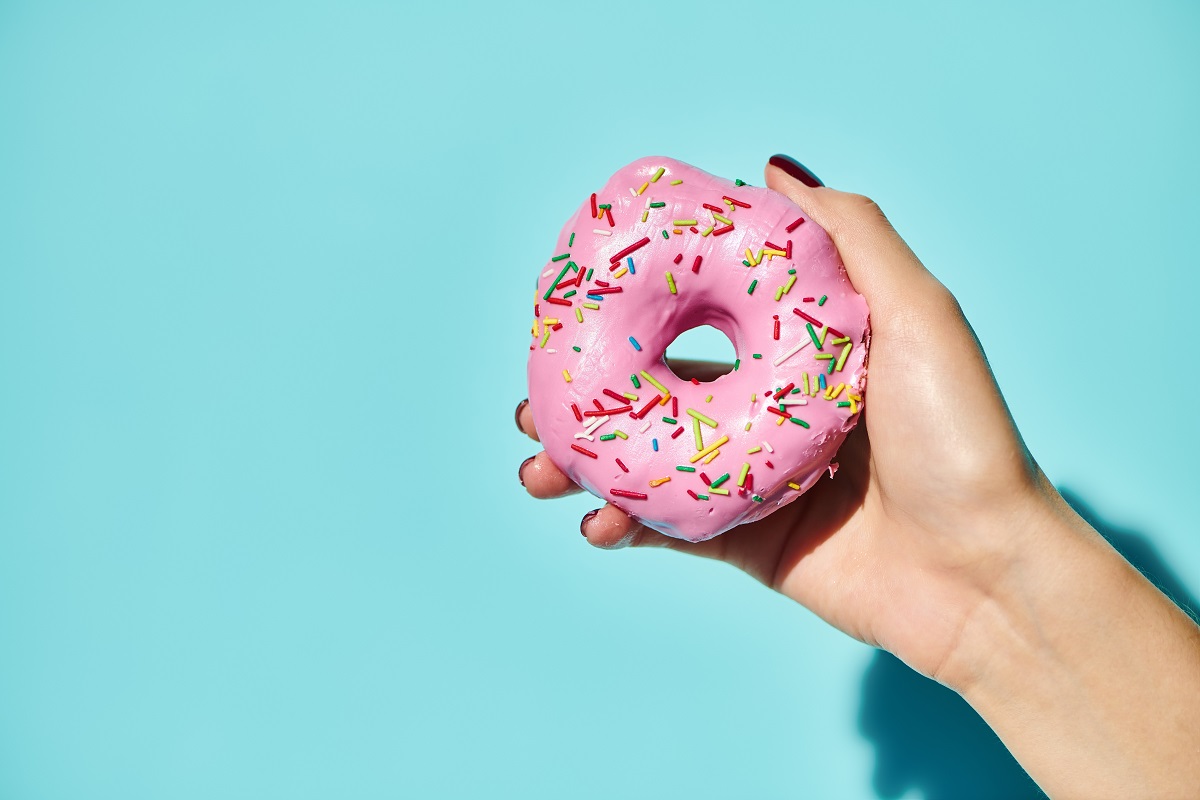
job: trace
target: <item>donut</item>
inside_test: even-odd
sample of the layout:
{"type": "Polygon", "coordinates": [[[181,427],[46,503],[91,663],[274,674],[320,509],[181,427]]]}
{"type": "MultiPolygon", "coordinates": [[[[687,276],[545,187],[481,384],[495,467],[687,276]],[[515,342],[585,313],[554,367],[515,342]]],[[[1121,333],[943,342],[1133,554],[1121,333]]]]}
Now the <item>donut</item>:
{"type": "Polygon", "coordinates": [[[836,452],[864,410],[869,329],[868,304],[852,287],[832,239],[781,193],[719,178],[668,157],[640,159],[617,171],[567,222],[537,282],[527,373],[531,412],[541,441],[551,461],[580,486],[669,537],[698,542],[764,517],[800,497],[827,472],[833,478],[836,452]],[[708,382],[678,378],[667,365],[664,352],[679,334],[704,324],[717,328],[733,342],[737,358],[730,372],[708,382]]]}

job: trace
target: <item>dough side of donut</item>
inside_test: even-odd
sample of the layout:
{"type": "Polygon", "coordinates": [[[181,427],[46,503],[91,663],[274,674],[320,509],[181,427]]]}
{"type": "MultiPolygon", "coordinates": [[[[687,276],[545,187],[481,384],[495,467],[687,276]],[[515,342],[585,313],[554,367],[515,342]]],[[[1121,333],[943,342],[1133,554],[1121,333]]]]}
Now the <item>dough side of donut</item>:
{"type": "Polygon", "coordinates": [[[851,285],[831,238],[794,203],[777,192],[721,179],[672,159],[652,156],[623,167],[568,220],[537,279],[528,367],[531,408],[541,441],[553,462],[581,486],[666,535],[697,542],[766,516],[799,497],[827,473],[841,443],[857,423],[865,403],[866,363],[870,332],[867,304],[851,285]],[[678,379],[665,364],[664,350],[682,332],[707,323],[729,335],[739,358],[736,370],[709,383],[678,379]]]}

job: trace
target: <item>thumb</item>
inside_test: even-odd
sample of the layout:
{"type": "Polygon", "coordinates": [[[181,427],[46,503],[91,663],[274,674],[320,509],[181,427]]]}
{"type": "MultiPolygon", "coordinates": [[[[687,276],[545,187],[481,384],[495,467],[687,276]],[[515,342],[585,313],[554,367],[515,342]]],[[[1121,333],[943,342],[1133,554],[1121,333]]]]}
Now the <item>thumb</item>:
{"type": "Polygon", "coordinates": [[[892,226],[878,205],[867,197],[838,191],[812,183],[819,183],[809,171],[789,156],[774,155],[765,170],[766,185],[797,203],[811,219],[827,231],[839,251],[852,284],[866,299],[875,319],[906,306],[923,305],[931,299],[943,297],[948,292],[928,271],[892,226]]]}

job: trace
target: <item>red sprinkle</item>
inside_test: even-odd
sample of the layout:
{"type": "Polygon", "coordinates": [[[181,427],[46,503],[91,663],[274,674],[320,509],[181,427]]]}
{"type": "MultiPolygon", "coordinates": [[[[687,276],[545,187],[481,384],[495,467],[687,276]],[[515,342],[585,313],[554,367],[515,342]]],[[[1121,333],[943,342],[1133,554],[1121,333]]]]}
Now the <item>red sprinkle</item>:
{"type": "Polygon", "coordinates": [[[592,193],[590,200],[592,216],[594,218],[598,218],[598,214],[597,197],[596,193],[592,193]]]}
{"type": "Polygon", "coordinates": [[[670,438],[674,439],[683,433],[685,427],[680,426],[676,431],[672,433],[670,438]]]}
{"type": "Polygon", "coordinates": [[[768,406],[767,409],[770,412],[782,417],[786,418],[790,418],[790,416],[787,412],[781,411],[777,408],[773,406],[768,406]]]}
{"type": "Polygon", "coordinates": [[[606,214],[610,227],[615,227],[615,221],[611,209],[606,209],[606,214]]]}
{"type": "Polygon", "coordinates": [[[674,259],[673,258],[673,263],[678,265],[682,261],[683,257],[682,253],[679,254],[678,253],[674,259]]]}
{"type": "Polygon", "coordinates": [[[707,203],[704,203],[702,207],[706,209],[723,215],[726,210],[707,203]]]}
{"type": "Polygon", "coordinates": [[[534,316],[536,317],[540,317],[540,304],[536,303],[535,302],[534,312],[534,316]]]}
{"type": "Polygon", "coordinates": [[[601,390],[604,394],[614,399],[623,404],[627,404],[629,402],[628,399],[617,393],[609,389],[605,388],[601,390]]]}
{"type": "Polygon", "coordinates": [[[768,468],[774,469],[773,465],[769,460],[764,462],[768,468]]]}
{"type": "Polygon", "coordinates": [[[734,229],[734,225],[728,225],[717,229],[713,231],[712,236],[719,236],[729,232],[734,229]]]}
{"type": "MultiPolygon", "coordinates": [[[[793,308],[794,313],[809,322],[818,327],[824,326],[821,322],[797,308],[793,308]]],[[[844,334],[831,327],[828,327],[828,333],[833,334],[835,338],[843,338],[844,334]]]]}
{"type": "Polygon", "coordinates": [[[794,382],[788,384],[782,388],[773,395],[773,400],[778,400],[789,392],[796,387],[795,386],[794,382]]]}
{"type": "Polygon", "coordinates": [[[583,417],[576,403],[571,403],[571,407],[574,414],[578,422],[583,422],[583,417]]]}
{"type": "Polygon", "coordinates": [[[603,411],[604,409],[602,403],[597,399],[593,399],[593,403],[597,410],[603,411]]]}
{"type": "Polygon", "coordinates": [[[799,218],[787,226],[786,232],[791,233],[805,221],[804,218],[799,218]]]}
{"type": "Polygon", "coordinates": [[[576,451],[581,453],[594,459],[598,458],[597,454],[577,444],[572,444],[571,447],[576,451]]]}
{"type": "Polygon", "coordinates": [[[753,473],[748,473],[746,478],[744,487],[747,492],[753,492],[753,473]]]}
{"type": "Polygon", "coordinates": [[[577,278],[575,277],[564,280],[555,285],[555,289],[561,289],[570,286],[578,285],[576,283],[577,278]]]}
{"type": "Polygon", "coordinates": [[[609,287],[610,285],[608,282],[597,279],[595,281],[596,285],[605,288],[609,287]]]}
{"type": "Polygon", "coordinates": [[[672,416],[678,418],[678,398],[672,395],[672,416]]]}
{"type": "Polygon", "coordinates": [[[773,336],[774,340],[779,340],[780,336],[780,324],[779,320],[778,315],[773,315],[774,321],[773,336]]]}
{"type": "Polygon", "coordinates": [[[626,405],[619,408],[608,410],[588,411],[583,413],[585,417],[597,417],[608,416],[613,414],[622,413],[632,410],[632,405],[626,405]]]}
{"type": "Polygon", "coordinates": [[[648,498],[648,494],[613,488],[610,489],[610,493],[616,496],[632,499],[639,499],[644,500],[648,498]]]}
{"type": "Polygon", "coordinates": [[[644,246],[650,243],[649,237],[643,237],[641,240],[625,248],[616,254],[610,257],[610,261],[614,266],[623,258],[629,255],[644,246]]]}
{"type": "Polygon", "coordinates": [[[625,473],[629,473],[629,470],[619,458],[615,458],[615,462],[625,473]]]}
{"type": "Polygon", "coordinates": [[[551,297],[546,299],[547,302],[557,305],[570,306],[572,305],[571,301],[560,298],[555,297],[551,297]]]}
{"type": "Polygon", "coordinates": [[[558,331],[559,330],[563,327],[562,323],[557,323],[553,325],[551,329],[554,331],[558,331]]]}
{"type": "Polygon", "coordinates": [[[711,480],[704,472],[700,472],[699,476],[705,486],[711,485],[711,480]]]}
{"type": "Polygon", "coordinates": [[[723,196],[723,200],[728,200],[736,206],[748,209],[752,208],[751,206],[742,202],[727,196],[723,196]]]}
{"type": "Polygon", "coordinates": [[[634,416],[635,419],[642,419],[662,398],[661,394],[656,394],[654,398],[643,408],[637,412],[634,416]]]}
{"type": "Polygon", "coordinates": [[[693,273],[698,273],[701,265],[702,260],[702,256],[697,255],[694,263],[692,269],[693,273]]]}
{"type": "Polygon", "coordinates": [[[699,499],[698,495],[693,491],[690,489],[687,490],[687,492],[692,498],[698,501],[699,499]]]}
{"type": "Polygon", "coordinates": [[[700,382],[695,378],[691,378],[690,381],[693,384],[699,386],[700,382]]]}
{"type": "Polygon", "coordinates": [[[610,288],[596,289],[592,289],[588,290],[587,294],[605,295],[603,294],[619,293],[623,291],[623,287],[608,287],[610,288]]]}
{"type": "Polygon", "coordinates": [[[699,234],[697,233],[699,233],[698,229],[694,226],[692,226],[688,229],[693,233],[699,234]]]}
{"type": "Polygon", "coordinates": [[[792,257],[792,241],[789,239],[787,242],[785,250],[785,258],[790,260],[792,257]]]}
{"type": "Polygon", "coordinates": [[[804,297],[803,299],[802,297],[802,302],[815,302],[816,298],[814,297],[804,297]]]}
{"type": "Polygon", "coordinates": [[[784,248],[777,245],[769,241],[765,241],[763,245],[767,248],[777,250],[784,250],[784,248]]]}

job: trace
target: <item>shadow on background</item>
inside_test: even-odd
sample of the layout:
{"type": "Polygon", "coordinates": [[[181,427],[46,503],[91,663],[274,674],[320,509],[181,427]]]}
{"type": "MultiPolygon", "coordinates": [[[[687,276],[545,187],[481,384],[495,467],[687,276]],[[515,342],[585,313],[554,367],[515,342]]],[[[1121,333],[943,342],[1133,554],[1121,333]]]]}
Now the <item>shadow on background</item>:
{"type": "MultiPolygon", "coordinates": [[[[875,746],[876,756],[873,785],[877,795],[895,799],[914,788],[928,800],[1040,798],[1044,796],[982,719],[955,693],[915,673],[890,654],[880,651],[875,655],[864,676],[862,704],[859,721],[860,731],[875,746]]],[[[1068,489],[1060,489],[1067,502],[1115,547],[1122,555],[1195,619],[1198,601],[1158,555],[1151,543],[1137,532],[1117,527],[1099,517],[1083,499],[1068,489]]]]}

